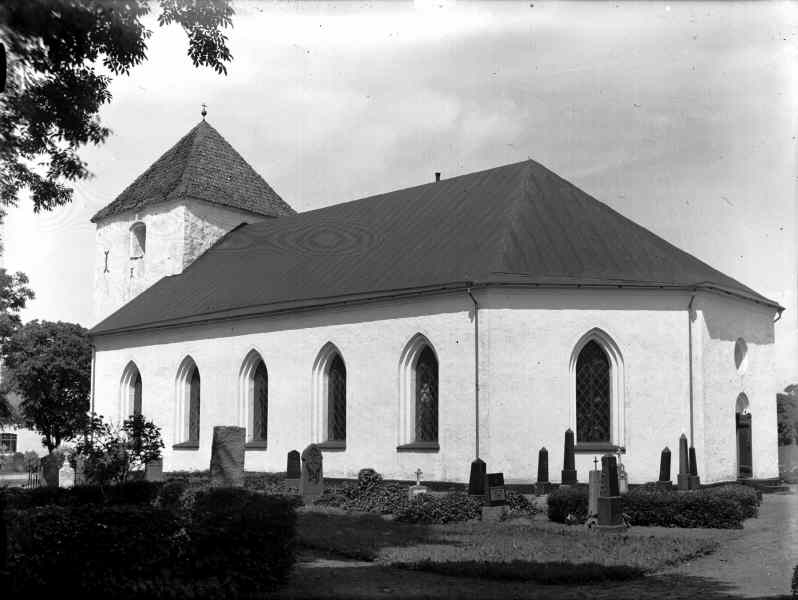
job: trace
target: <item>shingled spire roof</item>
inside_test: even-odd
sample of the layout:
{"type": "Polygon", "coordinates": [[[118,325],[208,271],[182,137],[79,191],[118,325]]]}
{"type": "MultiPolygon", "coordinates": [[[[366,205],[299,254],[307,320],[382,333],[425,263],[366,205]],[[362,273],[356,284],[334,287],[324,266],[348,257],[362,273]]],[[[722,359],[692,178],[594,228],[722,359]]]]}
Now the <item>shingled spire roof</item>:
{"type": "Polygon", "coordinates": [[[119,213],[173,200],[196,199],[272,217],[295,214],[295,212],[214,128],[203,120],[192,129],[143,173],[112,202],[93,216],[91,221],[96,222],[119,213]]]}
{"type": "Polygon", "coordinates": [[[575,294],[586,288],[704,291],[729,295],[780,310],[778,304],[643,228],[544,167],[530,160],[307,212],[237,227],[201,256],[182,274],[165,277],[92,329],[92,335],[312,308],[342,303],[480,287],[573,288],[575,294]]]}

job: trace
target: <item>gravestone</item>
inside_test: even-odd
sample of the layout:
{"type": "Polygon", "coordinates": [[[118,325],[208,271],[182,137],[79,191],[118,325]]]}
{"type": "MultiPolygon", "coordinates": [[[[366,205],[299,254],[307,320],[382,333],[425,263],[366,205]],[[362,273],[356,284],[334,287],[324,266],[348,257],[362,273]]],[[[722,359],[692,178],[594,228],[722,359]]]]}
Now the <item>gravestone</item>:
{"type": "Polygon", "coordinates": [[[85,458],[78,454],[75,458],[75,485],[86,485],[85,462],[85,458]]]}
{"type": "Polygon", "coordinates": [[[689,466],[688,489],[692,490],[700,488],[700,479],[697,472],[697,462],[695,449],[692,445],[689,449],[689,466]]]}
{"type": "Polygon", "coordinates": [[[566,430],[564,440],[564,461],[561,476],[562,485],[572,485],[577,483],[577,474],[575,468],[574,433],[570,428],[566,430]]]}
{"type": "Polygon", "coordinates": [[[547,493],[550,487],[549,479],[548,458],[548,450],[543,446],[539,451],[537,477],[537,481],[535,487],[535,491],[536,495],[543,495],[547,493]]]}
{"type": "Polygon", "coordinates": [[[301,463],[300,492],[306,504],[309,504],[322,495],[324,489],[323,478],[323,459],[321,450],[315,444],[311,444],[301,453],[301,463]]]}
{"type": "Polygon", "coordinates": [[[155,459],[145,463],[145,481],[158,482],[163,481],[163,459],[155,459]]]}
{"type": "Polygon", "coordinates": [[[659,479],[658,480],[658,485],[669,488],[672,486],[671,475],[671,452],[667,446],[662,451],[661,455],[659,479]]]}
{"type": "Polygon", "coordinates": [[[72,488],[75,484],[75,470],[71,466],[68,459],[66,459],[58,472],[58,486],[64,488],[72,488]]]}
{"type": "Polygon", "coordinates": [[[611,532],[624,529],[623,516],[619,487],[616,457],[612,455],[604,455],[602,459],[602,482],[600,495],[598,499],[598,530],[611,532]]]}
{"type": "Polygon", "coordinates": [[[468,495],[485,495],[486,463],[479,458],[476,458],[471,464],[470,471],[469,484],[468,495]]]}
{"type": "Polygon", "coordinates": [[[63,461],[63,455],[56,453],[43,456],[40,461],[41,467],[41,473],[46,487],[58,487],[59,483],[59,473],[61,465],[63,461]]]}
{"type": "Polygon", "coordinates": [[[486,474],[486,503],[482,508],[482,520],[488,522],[496,522],[502,520],[507,511],[506,500],[506,492],[504,484],[503,473],[486,474]]]}
{"type": "Polygon", "coordinates": [[[213,436],[210,465],[211,484],[215,486],[229,486],[242,487],[244,483],[244,466],[245,428],[236,426],[215,426],[213,430],[213,436]]]}
{"type": "Polygon", "coordinates": [[[284,484],[286,488],[294,493],[298,493],[300,488],[301,468],[301,460],[299,451],[295,450],[287,452],[286,477],[284,484]]]}
{"type": "Polygon", "coordinates": [[[430,490],[425,486],[421,485],[420,480],[422,473],[421,469],[417,469],[416,473],[416,484],[412,486],[408,489],[408,496],[411,500],[415,497],[421,494],[426,494],[430,490]]]}
{"type": "Polygon", "coordinates": [[[589,494],[588,517],[594,517],[598,515],[598,499],[600,495],[603,481],[602,478],[602,473],[597,467],[598,460],[594,457],[593,461],[594,465],[594,469],[589,472],[589,486],[588,490],[589,494]]]}
{"type": "Polygon", "coordinates": [[[629,489],[628,484],[628,477],[625,468],[623,464],[619,462],[618,465],[618,472],[619,492],[622,496],[628,493],[629,489]]]}
{"type": "Polygon", "coordinates": [[[679,491],[685,491],[689,489],[689,474],[688,455],[687,440],[686,435],[682,433],[679,440],[679,472],[677,476],[677,486],[679,491]]]}

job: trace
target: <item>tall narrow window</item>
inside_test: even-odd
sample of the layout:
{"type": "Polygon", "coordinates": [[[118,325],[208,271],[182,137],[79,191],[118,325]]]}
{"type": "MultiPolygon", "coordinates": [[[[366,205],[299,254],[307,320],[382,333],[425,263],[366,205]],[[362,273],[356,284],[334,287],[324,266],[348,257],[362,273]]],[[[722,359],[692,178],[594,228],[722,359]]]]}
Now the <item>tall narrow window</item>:
{"type": "Polygon", "coordinates": [[[582,349],[579,354],[576,365],[576,424],[577,442],[611,442],[611,372],[610,361],[606,353],[595,340],[590,340],[582,349]]]}
{"type": "Polygon", "coordinates": [[[328,440],[333,441],[346,441],[346,371],[344,363],[339,354],[336,354],[330,364],[327,380],[328,435],[328,440]]]}
{"type": "Polygon", "coordinates": [[[438,440],[438,363],[434,353],[430,347],[426,346],[419,355],[415,367],[415,442],[434,442],[438,440]]]}
{"type": "Polygon", "coordinates": [[[252,409],[253,413],[252,436],[252,441],[266,442],[267,438],[268,408],[268,375],[266,367],[261,359],[258,364],[253,375],[253,388],[252,409]]]}
{"type": "Polygon", "coordinates": [[[132,415],[138,415],[142,414],[142,378],[138,368],[135,363],[131,360],[123,371],[120,388],[119,413],[119,420],[120,422],[128,418],[132,415]]]}
{"type": "Polygon", "coordinates": [[[176,385],[176,410],[175,421],[176,425],[175,438],[178,442],[173,447],[177,449],[198,449],[200,439],[201,391],[201,382],[200,371],[191,357],[186,357],[182,362],[178,370],[176,385]]]}
{"type": "Polygon", "coordinates": [[[189,416],[189,432],[188,441],[198,443],[200,431],[200,391],[201,383],[199,371],[195,366],[190,381],[189,416]]]}

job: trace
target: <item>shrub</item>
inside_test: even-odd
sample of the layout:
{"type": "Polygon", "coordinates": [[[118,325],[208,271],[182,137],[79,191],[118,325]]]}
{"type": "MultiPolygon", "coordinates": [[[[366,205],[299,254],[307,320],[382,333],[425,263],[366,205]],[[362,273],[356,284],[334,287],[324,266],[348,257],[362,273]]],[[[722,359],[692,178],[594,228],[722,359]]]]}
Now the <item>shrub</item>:
{"type": "Polygon", "coordinates": [[[56,506],[69,507],[91,505],[144,505],[153,502],[158,494],[161,484],[154,482],[139,481],[101,488],[97,486],[82,485],[69,488],[60,488],[42,487],[30,489],[14,488],[4,490],[8,508],[20,510],[48,506],[56,506]]]}
{"type": "Polygon", "coordinates": [[[561,523],[565,523],[568,519],[568,515],[573,515],[578,522],[582,522],[587,518],[588,508],[588,487],[583,485],[575,486],[561,486],[551,491],[548,496],[548,504],[547,513],[550,520],[561,523]]]}
{"type": "Polygon", "coordinates": [[[510,512],[531,516],[536,513],[536,509],[532,502],[531,502],[522,494],[513,490],[506,489],[506,499],[508,508],[510,512]]]}
{"type": "MultiPolygon", "coordinates": [[[[631,525],[646,526],[725,528],[740,528],[747,515],[756,514],[756,495],[736,488],[743,486],[723,486],[687,492],[664,490],[651,486],[635,487],[622,498],[623,511],[627,514],[631,525]]],[[[566,522],[568,515],[572,513],[578,522],[584,521],[588,507],[587,486],[574,486],[565,488],[559,488],[550,494],[548,500],[548,516],[551,521],[566,522]]]]}
{"type": "Polygon", "coordinates": [[[731,499],[740,503],[742,507],[745,518],[755,518],[758,514],[758,508],[761,503],[761,491],[745,485],[735,484],[725,484],[711,488],[705,488],[705,491],[717,496],[731,499]]]}
{"type": "Polygon", "coordinates": [[[397,521],[412,523],[436,523],[441,524],[451,522],[471,520],[480,517],[484,499],[480,496],[473,496],[460,492],[456,492],[440,496],[425,494],[419,495],[394,514],[397,521]]]}
{"type": "Polygon", "coordinates": [[[246,594],[270,590],[286,579],[294,562],[296,514],[291,503],[283,499],[234,488],[216,488],[196,494],[190,524],[186,529],[190,542],[188,578],[210,578],[222,582],[225,598],[237,593],[246,594]]]}

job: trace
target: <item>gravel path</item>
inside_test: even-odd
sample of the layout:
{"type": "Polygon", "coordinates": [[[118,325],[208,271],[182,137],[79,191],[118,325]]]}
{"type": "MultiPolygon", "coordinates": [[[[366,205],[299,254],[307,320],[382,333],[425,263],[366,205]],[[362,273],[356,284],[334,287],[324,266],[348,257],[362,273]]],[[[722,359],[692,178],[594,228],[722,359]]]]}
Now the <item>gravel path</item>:
{"type": "MultiPolygon", "coordinates": [[[[381,598],[440,599],[447,598],[480,599],[499,598],[573,600],[581,599],[622,600],[664,598],[679,600],[698,598],[709,600],[756,597],[762,599],[789,599],[791,573],[798,560],[798,492],[788,495],[765,495],[759,518],[748,521],[742,531],[727,532],[721,548],[714,553],[655,575],[627,582],[571,586],[495,581],[455,577],[384,567],[358,561],[339,560],[335,557],[319,557],[307,556],[300,558],[290,582],[276,597],[285,600],[304,598],[381,598]]],[[[650,532],[655,535],[666,533],[655,531],[650,532]]]]}

